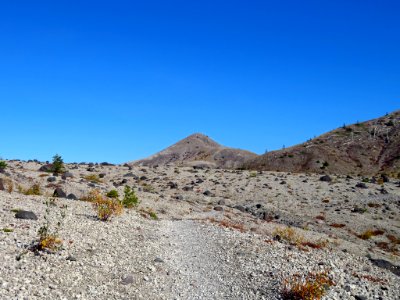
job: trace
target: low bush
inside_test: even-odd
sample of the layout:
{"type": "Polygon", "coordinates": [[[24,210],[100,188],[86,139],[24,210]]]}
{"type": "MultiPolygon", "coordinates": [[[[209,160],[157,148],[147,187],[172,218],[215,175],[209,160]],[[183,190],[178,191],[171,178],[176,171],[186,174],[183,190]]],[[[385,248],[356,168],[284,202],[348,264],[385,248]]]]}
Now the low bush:
{"type": "Polygon", "coordinates": [[[45,202],[46,205],[45,222],[38,230],[39,240],[37,244],[34,248],[37,250],[42,251],[47,250],[55,252],[61,249],[64,241],[60,238],[59,233],[60,228],[62,227],[63,221],[65,219],[67,206],[65,205],[61,206],[60,209],[55,203],[55,199],[53,199],[45,202]],[[56,225],[52,224],[50,215],[53,208],[59,208],[59,217],[56,225]]]}
{"type": "Polygon", "coordinates": [[[367,240],[373,237],[374,236],[383,235],[384,233],[384,231],[382,230],[376,229],[378,230],[372,230],[370,229],[356,236],[364,240],[367,240]]]}
{"type": "Polygon", "coordinates": [[[41,188],[39,184],[36,183],[31,186],[31,187],[27,189],[23,189],[22,187],[19,187],[20,191],[25,195],[42,195],[42,193],[41,188]]]}
{"type": "Polygon", "coordinates": [[[110,198],[117,199],[119,198],[119,195],[117,190],[113,189],[114,190],[111,190],[105,195],[110,198]]]}
{"type": "Polygon", "coordinates": [[[278,236],[282,239],[290,243],[290,244],[299,245],[303,243],[304,241],[304,236],[291,227],[286,227],[282,228],[276,228],[273,234],[275,235],[273,236],[278,236]]]}
{"type": "Polygon", "coordinates": [[[99,193],[98,193],[96,194],[95,195],[95,199],[91,201],[94,209],[96,211],[98,219],[102,221],[108,221],[114,216],[120,215],[123,211],[123,207],[120,201],[119,200],[107,198],[103,196],[99,193]]]}
{"type": "Polygon", "coordinates": [[[102,183],[102,181],[99,177],[99,176],[95,174],[91,174],[91,175],[84,176],[84,180],[85,179],[88,181],[95,183],[102,183]]]}
{"type": "Polygon", "coordinates": [[[324,272],[314,273],[309,273],[304,276],[296,274],[289,278],[284,279],[283,283],[283,287],[281,291],[282,298],[285,300],[315,300],[320,299],[326,294],[326,290],[331,286],[335,284],[328,274],[325,270],[324,272]]]}
{"type": "Polygon", "coordinates": [[[4,161],[0,161],[0,172],[3,172],[7,167],[8,166],[6,162],[4,161]]]}

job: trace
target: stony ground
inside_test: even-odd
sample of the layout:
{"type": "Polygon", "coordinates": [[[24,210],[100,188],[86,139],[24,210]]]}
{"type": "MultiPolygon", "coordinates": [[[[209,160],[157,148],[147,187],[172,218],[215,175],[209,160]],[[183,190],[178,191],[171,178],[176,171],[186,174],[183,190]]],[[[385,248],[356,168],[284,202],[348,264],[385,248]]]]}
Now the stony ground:
{"type": "Polygon", "coordinates": [[[308,174],[263,173],[166,167],[152,168],[78,164],[67,165],[70,174],[63,179],[59,176],[49,180],[52,174],[37,170],[44,164],[13,161],[1,176],[6,191],[9,178],[13,181],[14,192],[0,191],[0,299],[281,299],[283,280],[297,274],[326,270],[337,284],[329,289],[325,299],[396,299],[400,298],[399,267],[398,255],[400,188],[397,181],[359,184],[363,179],[331,176],[331,181],[321,181],[320,176],[308,174]],[[44,221],[46,207],[44,203],[58,186],[67,194],[81,198],[91,189],[96,188],[104,192],[116,187],[121,194],[125,185],[133,186],[142,202],[138,209],[127,210],[109,222],[98,221],[90,203],[58,197],[50,214],[53,224],[59,219],[57,213],[63,204],[68,206],[64,223],[59,233],[64,242],[64,248],[55,254],[37,253],[27,250],[38,238],[37,231],[44,221]],[[322,250],[285,241],[278,231],[293,226],[296,235],[313,244],[323,245],[322,250]],[[37,214],[38,220],[24,220],[15,218],[15,209],[31,211],[37,214]],[[45,195],[33,197],[20,192],[37,182],[45,195]],[[365,241],[357,236],[369,229],[378,232],[365,241]],[[160,220],[153,220],[144,213],[149,208],[156,212],[160,220]],[[101,181],[88,179],[87,175],[100,175],[101,181]]]}

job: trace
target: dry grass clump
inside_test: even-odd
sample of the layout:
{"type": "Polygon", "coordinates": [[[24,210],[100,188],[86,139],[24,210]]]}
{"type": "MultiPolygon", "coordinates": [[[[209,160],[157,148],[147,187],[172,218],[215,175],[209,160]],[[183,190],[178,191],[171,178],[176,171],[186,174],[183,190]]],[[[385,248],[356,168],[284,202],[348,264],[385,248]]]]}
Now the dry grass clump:
{"type": "Polygon", "coordinates": [[[5,188],[8,193],[12,193],[14,189],[14,185],[12,180],[8,178],[4,178],[6,179],[3,179],[3,181],[5,188]]]}
{"type": "Polygon", "coordinates": [[[88,194],[82,196],[80,199],[80,200],[89,202],[93,202],[100,197],[102,197],[102,196],[99,190],[95,189],[91,190],[87,193],[88,194]]]}
{"type": "Polygon", "coordinates": [[[360,238],[360,239],[367,240],[375,236],[382,235],[384,234],[384,230],[378,230],[380,229],[374,230],[369,229],[364,232],[356,236],[360,238]]]}
{"type": "Polygon", "coordinates": [[[278,236],[282,239],[290,243],[291,244],[297,245],[301,245],[304,241],[304,237],[301,233],[297,232],[294,228],[290,227],[285,227],[283,228],[277,228],[275,229],[273,234],[274,236],[278,236]]]}
{"type": "Polygon", "coordinates": [[[102,181],[99,177],[99,176],[95,174],[91,174],[91,175],[84,176],[84,180],[85,179],[88,181],[95,183],[102,183],[102,181]]]}
{"type": "Polygon", "coordinates": [[[335,284],[328,274],[327,270],[322,272],[314,273],[310,273],[304,276],[296,274],[289,278],[284,279],[283,286],[281,293],[283,300],[317,300],[322,298],[326,293],[327,289],[331,286],[335,284]]]}
{"type": "Polygon", "coordinates": [[[119,200],[108,198],[103,196],[99,193],[98,192],[95,199],[91,201],[94,209],[96,211],[98,219],[102,221],[107,221],[109,220],[114,216],[120,215],[123,211],[123,206],[119,200]]]}
{"type": "Polygon", "coordinates": [[[41,188],[39,184],[35,183],[30,188],[26,189],[25,189],[20,186],[18,187],[19,191],[25,195],[42,195],[42,193],[41,188]]]}

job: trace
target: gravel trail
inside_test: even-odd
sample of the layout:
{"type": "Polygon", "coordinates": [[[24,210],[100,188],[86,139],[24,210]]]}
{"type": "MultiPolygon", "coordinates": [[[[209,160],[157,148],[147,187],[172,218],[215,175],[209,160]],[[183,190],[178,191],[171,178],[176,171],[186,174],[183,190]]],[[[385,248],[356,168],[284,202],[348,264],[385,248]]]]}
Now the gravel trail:
{"type": "Polygon", "coordinates": [[[254,272],[252,264],[244,257],[249,254],[239,250],[246,242],[240,234],[203,223],[188,220],[184,221],[164,221],[161,227],[163,242],[164,256],[174,278],[170,289],[171,295],[175,295],[175,299],[277,299],[274,288],[268,292],[268,296],[257,280],[252,280],[254,272]],[[241,255],[244,259],[237,259],[241,255]]]}

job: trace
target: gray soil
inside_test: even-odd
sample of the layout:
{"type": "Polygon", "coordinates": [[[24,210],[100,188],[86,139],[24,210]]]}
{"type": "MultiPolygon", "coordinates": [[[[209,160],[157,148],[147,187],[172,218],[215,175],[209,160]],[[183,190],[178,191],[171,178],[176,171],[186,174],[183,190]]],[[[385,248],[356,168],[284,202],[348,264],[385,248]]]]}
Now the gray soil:
{"type": "Polygon", "coordinates": [[[38,240],[37,231],[44,221],[46,207],[44,203],[53,193],[55,186],[46,180],[52,175],[37,171],[41,163],[10,162],[6,173],[0,176],[7,188],[6,180],[11,179],[15,188],[13,192],[0,191],[0,299],[280,299],[284,278],[326,270],[336,283],[328,291],[324,299],[400,299],[398,244],[391,244],[389,236],[400,237],[399,218],[400,188],[394,178],[382,185],[366,182],[366,188],[355,188],[362,179],[333,176],[330,182],[320,181],[319,175],[217,170],[166,167],[152,168],[96,165],[88,172],[89,165],[67,165],[73,177],[64,179],[57,175],[55,184],[68,194],[73,193],[79,198],[95,187],[104,193],[115,187],[121,195],[125,184],[133,186],[142,202],[138,208],[129,210],[107,222],[99,221],[89,202],[57,198],[50,215],[53,224],[58,220],[57,213],[62,204],[68,206],[64,223],[59,233],[64,243],[63,249],[56,253],[33,252],[27,249],[38,240]],[[315,243],[326,241],[326,245],[320,249],[297,246],[277,236],[277,230],[290,226],[307,241],[315,243]],[[18,192],[17,186],[27,188],[37,182],[42,188],[43,196],[28,196],[18,192]],[[38,220],[15,219],[15,208],[34,212],[38,220]],[[356,237],[368,229],[384,231],[366,240],[356,237]],[[104,173],[102,182],[94,183],[83,178],[88,175],[104,173]],[[145,212],[149,207],[156,212],[160,220],[152,220],[145,212]],[[341,228],[331,227],[334,223],[345,225],[341,228]],[[384,242],[391,248],[381,248],[384,242]]]}

